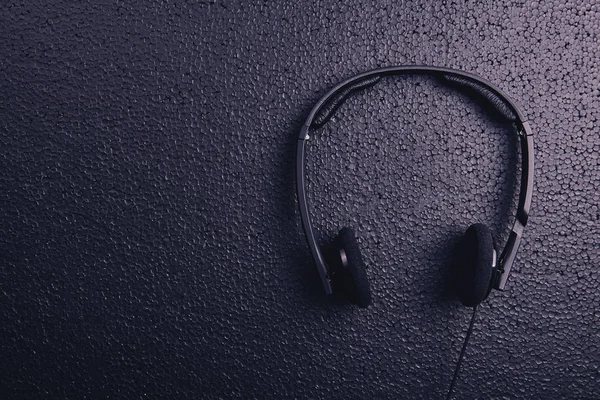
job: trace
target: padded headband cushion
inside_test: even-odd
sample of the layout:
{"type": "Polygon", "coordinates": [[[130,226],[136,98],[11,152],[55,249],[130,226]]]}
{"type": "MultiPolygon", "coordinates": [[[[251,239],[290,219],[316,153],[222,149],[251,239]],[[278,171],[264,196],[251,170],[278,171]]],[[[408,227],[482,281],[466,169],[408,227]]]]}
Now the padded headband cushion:
{"type": "Polygon", "coordinates": [[[469,307],[473,307],[481,303],[488,295],[492,277],[493,252],[494,246],[492,234],[489,228],[483,224],[474,224],[469,227],[459,243],[456,249],[453,266],[455,277],[455,284],[458,297],[465,306],[469,307]]]}
{"type": "Polygon", "coordinates": [[[350,302],[362,308],[368,307],[371,302],[371,293],[365,267],[354,232],[349,228],[344,228],[340,230],[338,237],[338,244],[339,248],[344,250],[347,260],[347,266],[343,271],[340,282],[343,289],[350,302]]]}

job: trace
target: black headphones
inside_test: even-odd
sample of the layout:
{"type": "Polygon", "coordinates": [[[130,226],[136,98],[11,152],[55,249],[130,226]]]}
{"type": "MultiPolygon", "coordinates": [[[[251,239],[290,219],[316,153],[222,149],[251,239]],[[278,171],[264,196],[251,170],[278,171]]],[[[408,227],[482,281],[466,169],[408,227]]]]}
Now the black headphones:
{"type": "Polygon", "coordinates": [[[452,268],[457,295],[465,306],[475,307],[487,298],[492,288],[503,290],[517,253],[524,229],[527,223],[532,199],[534,166],[533,151],[533,135],[524,115],[514,102],[493,84],[475,75],[447,68],[428,66],[395,66],[365,72],[348,79],[334,87],[318,101],[311,111],[301,129],[298,139],[296,162],[297,192],[302,223],[310,249],[320,275],[325,292],[331,295],[334,290],[343,292],[352,303],[360,307],[368,307],[371,302],[371,293],[364,263],[353,231],[349,228],[341,229],[333,244],[335,250],[332,259],[326,263],[322,252],[317,244],[311,222],[306,187],[305,154],[310,132],[324,125],[351,94],[375,85],[384,76],[416,74],[432,76],[446,83],[480,95],[499,111],[501,115],[513,124],[519,136],[521,145],[521,183],[517,213],[507,242],[498,259],[492,233],[486,225],[477,223],[469,227],[457,246],[452,268]]]}

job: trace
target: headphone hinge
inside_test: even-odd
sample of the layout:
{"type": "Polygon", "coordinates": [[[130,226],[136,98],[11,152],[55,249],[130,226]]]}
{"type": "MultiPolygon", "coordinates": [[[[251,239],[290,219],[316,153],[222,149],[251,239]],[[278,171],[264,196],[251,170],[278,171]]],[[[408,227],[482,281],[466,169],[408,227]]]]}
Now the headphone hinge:
{"type": "Polygon", "coordinates": [[[528,136],[533,136],[530,125],[529,125],[528,121],[520,121],[516,123],[517,132],[518,136],[525,138],[528,136]]]}
{"type": "Polygon", "coordinates": [[[305,125],[303,125],[301,129],[300,134],[298,140],[309,140],[310,138],[309,133],[308,135],[309,130],[309,126],[305,125]]]}
{"type": "Polygon", "coordinates": [[[492,288],[496,288],[499,278],[504,272],[504,268],[502,263],[498,256],[497,252],[494,248],[493,252],[492,277],[492,279],[490,287],[492,288]]]}

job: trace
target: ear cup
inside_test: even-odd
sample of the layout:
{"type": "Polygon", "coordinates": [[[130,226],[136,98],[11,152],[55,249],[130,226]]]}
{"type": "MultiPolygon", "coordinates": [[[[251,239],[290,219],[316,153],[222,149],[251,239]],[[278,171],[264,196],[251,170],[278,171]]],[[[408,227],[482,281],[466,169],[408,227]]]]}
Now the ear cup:
{"type": "Polygon", "coordinates": [[[487,297],[491,283],[493,259],[494,241],[490,230],[485,224],[474,224],[469,227],[455,250],[453,265],[453,269],[456,291],[459,298],[463,304],[468,307],[473,307],[481,303],[487,297]]]}
{"type": "Polygon", "coordinates": [[[348,228],[342,228],[336,240],[336,247],[340,255],[345,255],[346,260],[340,260],[341,264],[336,281],[349,299],[351,303],[356,304],[358,307],[365,308],[369,306],[371,302],[371,293],[366,271],[355,235],[352,229],[348,228]]]}

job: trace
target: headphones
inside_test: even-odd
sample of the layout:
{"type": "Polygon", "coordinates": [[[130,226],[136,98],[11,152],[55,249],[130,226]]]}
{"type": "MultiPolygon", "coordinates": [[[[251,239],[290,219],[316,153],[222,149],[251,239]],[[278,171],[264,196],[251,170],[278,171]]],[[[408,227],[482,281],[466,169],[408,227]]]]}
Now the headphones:
{"type": "Polygon", "coordinates": [[[325,125],[336,111],[350,95],[373,86],[386,76],[410,75],[425,75],[437,78],[443,83],[465,90],[484,99],[515,127],[521,143],[521,182],[517,212],[507,242],[498,258],[492,233],[486,225],[477,223],[470,226],[457,245],[452,265],[453,281],[458,298],[466,307],[475,307],[488,297],[492,289],[504,290],[509,274],[517,253],[528,218],[532,199],[534,166],[533,151],[533,135],[530,127],[522,112],[512,100],[493,84],[473,74],[443,67],[425,66],[394,66],[364,72],[339,83],[323,96],[312,109],[301,129],[298,139],[296,161],[297,192],[299,208],[303,227],[311,253],[317,267],[325,293],[343,292],[350,302],[364,309],[371,304],[371,293],[365,267],[355,235],[351,228],[342,228],[333,243],[332,257],[326,261],[317,243],[311,221],[306,186],[306,145],[310,138],[309,133],[325,125]]]}

